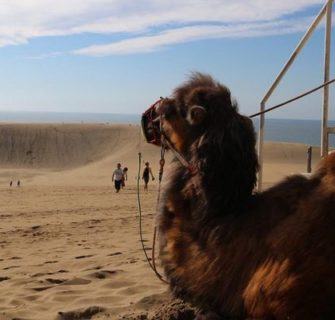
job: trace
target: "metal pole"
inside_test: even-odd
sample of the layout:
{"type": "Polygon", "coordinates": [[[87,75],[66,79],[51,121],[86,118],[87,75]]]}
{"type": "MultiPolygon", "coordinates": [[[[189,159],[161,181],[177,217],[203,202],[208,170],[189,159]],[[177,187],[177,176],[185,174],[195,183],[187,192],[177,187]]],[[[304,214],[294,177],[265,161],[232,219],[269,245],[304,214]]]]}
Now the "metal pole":
{"type": "Polygon", "coordinates": [[[265,95],[262,101],[262,102],[266,102],[269,99],[273,92],[276,88],[287,71],[294,61],[301,50],[309,39],[320,22],[324,16],[325,15],[328,4],[334,0],[329,0],[323,7],[306,32],[302,38],[294,51],[280,72],[273,83],[270,88],[265,95]]]}
{"type": "MultiPolygon", "coordinates": [[[[258,159],[259,163],[258,182],[257,187],[258,191],[262,191],[263,175],[263,155],[264,135],[265,115],[261,113],[259,125],[258,142],[258,159]]],[[[265,104],[263,101],[260,106],[260,110],[263,111],[265,110],[265,104]]]]}
{"type": "MultiPolygon", "coordinates": [[[[292,64],[295,60],[297,56],[305,45],[322,19],[327,11],[327,31],[328,37],[325,43],[329,43],[329,49],[326,49],[326,53],[327,57],[324,61],[329,60],[330,52],[330,44],[331,22],[331,14],[332,4],[333,0],[328,0],[310,26],[302,38],[292,54],[263,98],[260,105],[260,111],[265,111],[265,104],[268,100],[292,64]]],[[[264,132],[264,127],[265,119],[263,113],[260,118],[259,130],[258,145],[259,166],[258,181],[258,189],[260,192],[262,188],[263,172],[263,154],[264,132]]],[[[323,97],[327,97],[327,104],[328,105],[329,95],[329,91],[328,86],[323,97]]],[[[328,81],[329,79],[329,62],[328,64],[328,81]]],[[[326,78],[326,62],[325,64],[325,80],[326,78]]],[[[328,128],[326,128],[327,136],[328,137],[328,128]]],[[[328,138],[327,140],[327,147],[328,149],[328,138]]],[[[327,120],[328,118],[328,112],[327,114],[327,120]]],[[[327,113],[328,111],[328,106],[327,107],[327,113]]]]}
{"type": "Polygon", "coordinates": [[[312,171],[312,165],[311,167],[312,159],[312,146],[309,146],[307,152],[307,173],[311,173],[312,171]]]}
{"type": "MultiPolygon", "coordinates": [[[[329,81],[330,69],[331,38],[332,18],[332,4],[333,0],[329,0],[327,4],[326,13],[326,19],[325,42],[325,47],[324,70],[324,82],[329,81]]],[[[329,99],[329,86],[325,86],[323,94],[323,108],[322,117],[321,150],[321,156],[324,157],[328,154],[328,121],[329,99]]]]}

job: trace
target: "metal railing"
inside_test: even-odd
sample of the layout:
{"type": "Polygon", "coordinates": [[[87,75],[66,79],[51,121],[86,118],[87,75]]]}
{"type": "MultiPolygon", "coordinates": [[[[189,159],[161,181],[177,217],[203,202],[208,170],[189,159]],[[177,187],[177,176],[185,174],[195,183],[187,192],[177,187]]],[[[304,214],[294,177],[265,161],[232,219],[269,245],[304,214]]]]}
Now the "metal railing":
{"type": "MultiPolygon", "coordinates": [[[[263,98],[260,104],[260,113],[265,110],[267,102],[296,58],[310,38],[315,30],[317,28],[324,16],[326,16],[325,43],[324,68],[324,83],[329,82],[330,72],[331,36],[332,22],[332,12],[333,0],[327,0],[325,4],[320,11],[303,36],[295,49],[266,93],[263,98]]],[[[328,154],[329,143],[328,139],[328,135],[335,132],[335,128],[328,128],[328,121],[329,97],[329,87],[328,85],[323,88],[323,108],[321,133],[321,155],[322,157],[328,154]]],[[[263,149],[264,141],[265,119],[264,113],[260,114],[258,144],[258,153],[260,168],[259,166],[258,183],[258,190],[262,190],[263,174],[263,149]]]]}

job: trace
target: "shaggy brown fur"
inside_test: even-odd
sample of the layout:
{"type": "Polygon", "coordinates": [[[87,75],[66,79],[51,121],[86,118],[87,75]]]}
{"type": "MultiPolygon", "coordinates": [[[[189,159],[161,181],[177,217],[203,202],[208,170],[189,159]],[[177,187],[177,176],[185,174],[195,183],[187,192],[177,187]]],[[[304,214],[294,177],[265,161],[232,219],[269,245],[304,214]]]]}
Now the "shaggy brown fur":
{"type": "Polygon", "coordinates": [[[171,163],[165,181],[158,220],[160,235],[160,256],[167,276],[176,295],[192,301],[205,312],[214,310],[219,317],[227,316],[235,318],[250,317],[260,319],[335,319],[335,155],[330,156],[322,162],[319,169],[310,179],[297,175],[289,178],[260,194],[253,194],[258,164],[255,149],[255,134],[251,120],[239,114],[236,105],[232,102],[229,90],[206,75],[194,74],[187,83],[176,89],[171,99],[165,99],[158,111],[162,116],[163,129],[175,147],[198,170],[195,174],[189,171],[176,160],[171,163]]]}

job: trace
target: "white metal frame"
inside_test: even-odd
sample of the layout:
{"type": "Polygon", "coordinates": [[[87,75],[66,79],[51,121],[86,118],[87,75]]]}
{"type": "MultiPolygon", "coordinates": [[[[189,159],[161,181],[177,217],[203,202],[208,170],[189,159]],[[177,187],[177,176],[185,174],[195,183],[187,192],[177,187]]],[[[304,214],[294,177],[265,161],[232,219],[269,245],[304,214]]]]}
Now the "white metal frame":
{"type": "MultiPolygon", "coordinates": [[[[296,58],[310,38],[314,31],[320,23],[324,16],[326,16],[325,45],[324,70],[324,82],[329,81],[330,71],[331,38],[332,20],[332,10],[333,0],[327,0],[325,4],[308,29],[300,41],[290,57],[278,75],[269,89],[264,96],[260,104],[260,111],[265,111],[266,103],[269,99],[296,58]]],[[[328,128],[328,121],[329,97],[329,86],[325,86],[323,92],[323,107],[321,145],[321,156],[324,156],[328,154],[328,135],[331,133],[335,133],[335,128],[328,128]]],[[[261,113],[259,125],[258,148],[258,154],[260,167],[258,177],[258,190],[262,190],[263,174],[263,153],[265,122],[265,115],[261,113]]]]}

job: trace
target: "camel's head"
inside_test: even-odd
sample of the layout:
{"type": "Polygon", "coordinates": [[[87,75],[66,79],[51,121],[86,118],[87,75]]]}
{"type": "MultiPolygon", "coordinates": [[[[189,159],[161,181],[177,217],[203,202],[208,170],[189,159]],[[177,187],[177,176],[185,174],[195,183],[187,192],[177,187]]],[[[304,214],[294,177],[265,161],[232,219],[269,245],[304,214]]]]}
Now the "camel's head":
{"type": "MultiPolygon", "coordinates": [[[[150,115],[152,122],[143,130],[152,138],[154,134],[157,139],[151,139],[156,144],[160,143],[158,137],[160,134],[161,129],[177,150],[181,152],[187,152],[192,143],[205,133],[214,129],[224,131],[225,124],[232,122],[237,118],[243,118],[237,112],[236,104],[231,99],[231,95],[228,88],[213,80],[210,76],[198,73],[194,73],[187,82],[176,89],[171,97],[159,100],[155,105],[144,114],[144,122],[147,121],[145,117],[150,115]]],[[[252,127],[251,121],[244,117],[244,121],[252,127]]]]}
{"type": "MultiPolygon", "coordinates": [[[[240,183],[238,187],[248,194],[252,191],[256,181],[256,175],[258,164],[255,149],[255,135],[252,121],[247,117],[239,114],[237,105],[232,99],[228,88],[215,81],[212,77],[195,72],[186,83],[176,88],[171,97],[159,100],[149,111],[152,121],[147,122],[150,126],[144,125],[144,131],[149,136],[160,137],[161,133],[168,139],[174,148],[182,154],[208,176],[213,173],[217,177],[225,180],[224,184],[231,183],[240,183]],[[145,130],[148,126],[151,130],[145,130]]],[[[160,144],[160,139],[150,139],[156,144],[160,144]]]]}

